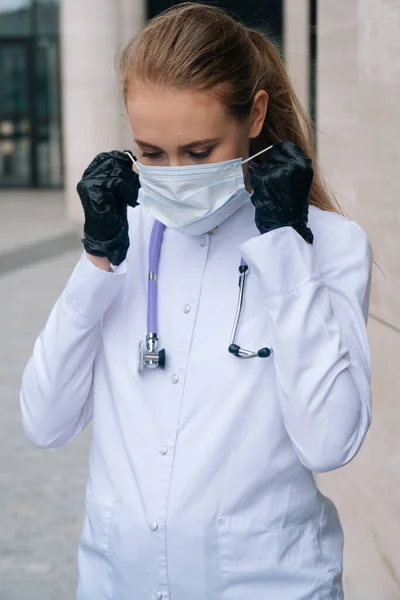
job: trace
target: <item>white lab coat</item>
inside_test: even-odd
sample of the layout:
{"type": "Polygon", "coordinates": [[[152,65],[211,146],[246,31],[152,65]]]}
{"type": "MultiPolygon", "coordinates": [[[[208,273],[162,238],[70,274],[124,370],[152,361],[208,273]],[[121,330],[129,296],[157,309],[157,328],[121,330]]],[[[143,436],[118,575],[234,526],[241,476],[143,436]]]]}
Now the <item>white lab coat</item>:
{"type": "Polygon", "coordinates": [[[146,333],[148,249],[152,220],[142,207],[129,210],[131,245],[127,261],[112,274],[99,270],[83,256],[53,310],[24,374],[21,395],[23,423],[26,435],[43,449],[66,444],[92,420],[93,430],[85,518],[79,553],[79,600],[342,600],[342,532],[334,505],[317,491],[312,473],[336,469],[351,460],[360,448],[370,423],[370,359],[366,327],[372,255],[367,238],[357,225],[338,215],[311,208],[309,222],[316,240],[311,247],[291,228],[284,228],[259,236],[254,223],[254,209],[249,202],[211,234],[191,239],[171,229],[165,232],[160,261],[158,314],[160,342],[167,352],[167,368],[137,374],[137,345],[146,333]],[[237,342],[250,350],[273,346],[271,358],[240,360],[227,352],[237,302],[239,257],[243,256],[250,266],[237,342]]]}

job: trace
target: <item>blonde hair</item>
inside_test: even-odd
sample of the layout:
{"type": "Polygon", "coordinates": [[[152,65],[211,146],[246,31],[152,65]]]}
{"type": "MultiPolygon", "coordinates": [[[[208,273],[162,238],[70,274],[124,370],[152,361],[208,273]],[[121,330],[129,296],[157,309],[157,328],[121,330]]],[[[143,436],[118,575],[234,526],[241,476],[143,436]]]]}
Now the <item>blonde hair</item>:
{"type": "Polygon", "coordinates": [[[327,211],[340,212],[338,204],[326,185],[315,155],[312,123],[294,92],[285,68],[273,43],[262,34],[241,24],[220,8],[197,3],[184,3],[172,7],[151,20],[138,35],[128,42],[119,55],[117,64],[125,100],[133,81],[179,90],[209,91],[223,102],[232,116],[238,119],[248,118],[251,112],[255,95],[260,90],[266,90],[269,96],[268,110],[260,135],[251,142],[251,152],[255,152],[277,142],[293,141],[313,160],[314,176],[310,197],[311,204],[327,211]]]}

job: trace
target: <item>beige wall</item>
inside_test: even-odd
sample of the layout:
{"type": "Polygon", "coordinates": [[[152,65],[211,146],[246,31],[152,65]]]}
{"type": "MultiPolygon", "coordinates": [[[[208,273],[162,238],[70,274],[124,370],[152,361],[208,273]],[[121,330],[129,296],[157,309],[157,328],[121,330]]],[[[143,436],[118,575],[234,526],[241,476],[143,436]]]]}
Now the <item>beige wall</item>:
{"type": "Polygon", "coordinates": [[[116,49],[122,45],[125,40],[139,30],[143,23],[145,2],[140,0],[62,0],[61,4],[62,94],[65,178],[65,192],[68,217],[75,223],[82,224],[82,214],[80,202],[76,192],[76,185],[85,169],[98,152],[132,146],[131,134],[120,95],[114,63],[116,49]]]}
{"type": "Polygon", "coordinates": [[[310,52],[309,43],[309,0],[286,0],[285,8],[283,13],[284,21],[283,25],[284,29],[284,49],[285,65],[298,96],[305,108],[307,108],[309,103],[309,56],[310,52]]]}
{"type": "Polygon", "coordinates": [[[400,118],[400,0],[320,0],[318,4],[318,83],[317,97],[319,154],[329,181],[349,216],[360,223],[367,232],[374,247],[376,261],[385,273],[386,279],[376,267],[374,273],[369,327],[373,362],[373,425],[364,447],[358,458],[345,469],[320,477],[321,488],[337,503],[346,533],[345,570],[346,600],[395,600],[400,598],[400,234],[400,199],[398,190],[400,118]]]}

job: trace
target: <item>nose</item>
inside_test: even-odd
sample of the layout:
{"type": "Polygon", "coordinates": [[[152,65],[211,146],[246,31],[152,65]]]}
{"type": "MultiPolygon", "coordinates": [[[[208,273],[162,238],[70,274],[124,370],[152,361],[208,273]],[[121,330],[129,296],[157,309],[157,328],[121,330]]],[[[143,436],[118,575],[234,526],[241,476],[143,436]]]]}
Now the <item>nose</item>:
{"type": "Polygon", "coordinates": [[[189,160],[187,158],[176,156],[170,156],[172,157],[168,157],[168,166],[175,167],[180,167],[185,166],[191,164],[189,160]]]}

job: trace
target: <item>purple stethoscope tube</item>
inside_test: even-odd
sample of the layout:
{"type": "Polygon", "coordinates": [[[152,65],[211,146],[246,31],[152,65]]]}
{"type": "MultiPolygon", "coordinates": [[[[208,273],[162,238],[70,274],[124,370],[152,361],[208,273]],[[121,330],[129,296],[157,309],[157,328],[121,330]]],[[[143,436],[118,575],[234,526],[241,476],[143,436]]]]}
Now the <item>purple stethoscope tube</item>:
{"type": "Polygon", "coordinates": [[[156,220],[152,229],[149,247],[149,266],[148,289],[147,327],[147,334],[156,334],[158,329],[157,320],[157,281],[159,260],[165,225],[156,220]]]}

